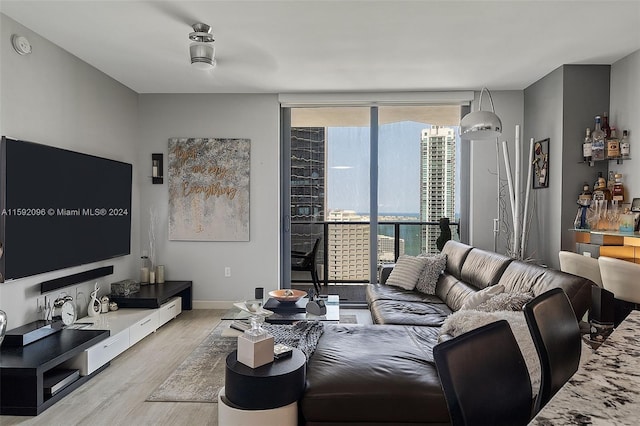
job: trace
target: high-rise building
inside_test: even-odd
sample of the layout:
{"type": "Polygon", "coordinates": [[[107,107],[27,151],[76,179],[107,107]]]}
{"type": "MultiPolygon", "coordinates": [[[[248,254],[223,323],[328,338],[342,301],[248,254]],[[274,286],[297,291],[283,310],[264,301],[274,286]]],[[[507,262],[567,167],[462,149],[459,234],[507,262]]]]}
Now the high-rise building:
{"type": "MultiPolygon", "coordinates": [[[[378,234],[377,239],[378,264],[395,263],[395,250],[394,246],[395,242],[395,238],[391,236],[383,235],[378,234]]],[[[399,246],[400,244],[399,253],[400,256],[405,253],[405,242],[403,239],[399,239],[399,246]]]]}
{"type": "MultiPolygon", "coordinates": [[[[329,253],[328,257],[329,267],[329,278],[337,280],[369,280],[369,251],[370,230],[368,222],[367,224],[330,224],[328,228],[329,236],[329,253]]],[[[327,221],[344,222],[360,222],[366,219],[352,211],[346,210],[331,210],[327,221]]]]}
{"type": "MultiPolygon", "coordinates": [[[[296,127],[291,129],[291,240],[292,250],[304,252],[309,251],[317,238],[322,238],[323,234],[322,225],[309,225],[309,223],[324,221],[325,211],[325,159],[326,131],[325,127],[296,127]]],[[[323,257],[322,243],[316,259],[322,264],[323,257]]],[[[323,268],[318,267],[320,274],[323,268]]]]}
{"type": "MultiPolygon", "coordinates": [[[[432,126],[422,131],[420,149],[421,168],[420,175],[420,221],[425,222],[438,222],[440,218],[447,217],[454,221],[455,207],[456,140],[454,128],[449,127],[432,126]]],[[[427,226],[423,229],[422,252],[437,253],[436,240],[440,233],[439,226],[427,226]]]]}

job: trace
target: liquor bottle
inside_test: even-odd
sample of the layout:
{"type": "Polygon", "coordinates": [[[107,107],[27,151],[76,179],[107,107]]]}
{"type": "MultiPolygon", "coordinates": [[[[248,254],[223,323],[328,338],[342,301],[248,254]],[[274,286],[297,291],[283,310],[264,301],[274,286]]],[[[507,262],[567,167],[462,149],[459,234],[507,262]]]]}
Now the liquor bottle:
{"type": "Polygon", "coordinates": [[[588,206],[591,204],[592,198],[592,193],[587,182],[584,182],[583,186],[583,190],[579,195],[578,200],[578,204],[582,206],[588,206]]]}
{"type": "Polygon", "coordinates": [[[609,125],[609,121],[608,114],[607,112],[604,112],[602,118],[602,129],[605,134],[605,138],[609,138],[611,135],[611,129],[609,125]]]}
{"type": "Polygon", "coordinates": [[[626,159],[630,157],[630,147],[628,134],[628,130],[623,130],[623,135],[621,140],[620,141],[620,153],[621,157],[626,159]]]}
{"type": "Polygon", "coordinates": [[[577,203],[579,206],[574,223],[574,229],[588,229],[587,215],[587,211],[592,202],[592,194],[589,188],[589,185],[586,181],[583,186],[583,190],[579,195],[577,203]]]}
{"type": "Polygon", "coordinates": [[[608,159],[615,159],[620,157],[619,139],[616,136],[616,131],[614,127],[611,128],[610,136],[606,139],[607,144],[606,153],[608,159]]]}
{"type": "Polygon", "coordinates": [[[605,141],[606,137],[604,132],[601,127],[601,117],[596,115],[595,120],[595,128],[592,133],[592,137],[593,141],[592,146],[592,159],[595,161],[605,160],[605,141]]]}
{"type": "Polygon", "coordinates": [[[582,145],[583,149],[583,158],[584,162],[591,162],[592,160],[592,143],[593,141],[591,137],[591,130],[590,128],[586,128],[586,134],[582,145]]]}
{"type": "Polygon", "coordinates": [[[622,174],[617,173],[616,175],[615,173],[615,182],[612,194],[612,199],[621,203],[624,202],[624,186],[622,182],[622,174]]]}
{"type": "Polygon", "coordinates": [[[606,181],[604,180],[602,172],[598,172],[598,175],[594,183],[593,190],[594,191],[602,189],[605,187],[606,187],[606,181]]]}
{"type": "Polygon", "coordinates": [[[615,172],[611,170],[608,173],[607,184],[607,188],[611,191],[612,191],[615,183],[615,172]]]}
{"type": "Polygon", "coordinates": [[[598,177],[595,183],[593,192],[592,197],[594,201],[608,201],[612,200],[611,192],[607,187],[606,179],[602,176],[602,172],[598,172],[598,177]]]}

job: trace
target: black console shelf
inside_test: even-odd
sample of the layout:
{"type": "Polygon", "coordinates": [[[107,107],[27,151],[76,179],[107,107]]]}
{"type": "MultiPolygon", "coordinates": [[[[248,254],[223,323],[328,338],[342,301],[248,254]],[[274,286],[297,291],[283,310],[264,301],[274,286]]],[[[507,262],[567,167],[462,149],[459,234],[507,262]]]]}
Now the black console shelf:
{"type": "Polygon", "coordinates": [[[109,337],[110,332],[105,330],[89,330],[63,329],[56,333],[23,347],[7,347],[3,345],[0,351],[0,415],[38,415],[59,400],[77,388],[108,365],[104,365],[101,369],[88,376],[82,376],[51,396],[45,394],[44,385],[44,378],[46,374],[88,348],[109,337]]]}
{"type": "Polygon", "coordinates": [[[182,310],[192,310],[192,281],[166,281],[165,283],[159,284],[155,284],[141,285],[139,291],[125,296],[111,294],[109,297],[111,301],[117,303],[118,307],[123,308],[149,308],[153,309],[160,308],[160,306],[168,301],[173,297],[178,296],[182,297],[182,310]]]}

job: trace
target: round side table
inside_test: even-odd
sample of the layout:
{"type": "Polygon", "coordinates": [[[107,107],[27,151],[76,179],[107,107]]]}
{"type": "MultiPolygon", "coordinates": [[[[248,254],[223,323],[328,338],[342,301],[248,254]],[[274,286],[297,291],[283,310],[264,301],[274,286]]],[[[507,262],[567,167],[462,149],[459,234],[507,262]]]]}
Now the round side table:
{"type": "Polygon", "coordinates": [[[298,416],[297,409],[297,402],[304,390],[306,381],[306,358],[303,352],[294,348],[291,356],[277,360],[271,363],[254,369],[237,361],[237,351],[231,352],[226,359],[225,386],[220,392],[218,398],[218,422],[223,426],[254,424],[281,426],[297,425],[298,416]]]}

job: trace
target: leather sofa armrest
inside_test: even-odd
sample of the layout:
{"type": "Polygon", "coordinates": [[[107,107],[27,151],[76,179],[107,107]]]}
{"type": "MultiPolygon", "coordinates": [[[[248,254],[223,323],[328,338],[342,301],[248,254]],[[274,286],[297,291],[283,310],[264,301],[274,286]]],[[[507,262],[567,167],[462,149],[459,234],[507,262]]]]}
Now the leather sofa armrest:
{"type": "Polygon", "coordinates": [[[381,267],[379,281],[380,284],[385,284],[389,276],[395,265],[396,264],[386,264],[381,267]]]}

